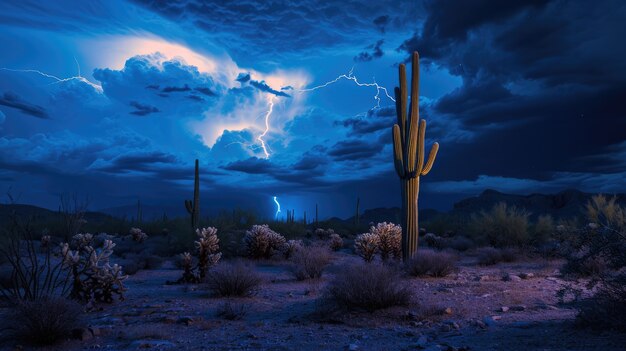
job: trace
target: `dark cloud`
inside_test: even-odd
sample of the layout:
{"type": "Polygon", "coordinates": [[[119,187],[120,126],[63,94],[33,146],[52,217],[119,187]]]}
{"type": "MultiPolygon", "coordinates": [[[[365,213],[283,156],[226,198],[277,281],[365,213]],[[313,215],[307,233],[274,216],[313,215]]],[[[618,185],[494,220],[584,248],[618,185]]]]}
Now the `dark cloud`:
{"type": "Polygon", "coordinates": [[[236,79],[236,81],[243,83],[249,82],[251,78],[251,75],[248,73],[239,73],[236,79]]]}
{"type": "Polygon", "coordinates": [[[218,95],[209,88],[205,87],[197,87],[193,89],[207,96],[216,96],[218,95]]]}
{"type": "Polygon", "coordinates": [[[260,81],[251,80],[250,79],[249,84],[262,91],[264,91],[273,94],[277,96],[290,97],[290,95],[282,91],[279,91],[274,89],[270,87],[263,81],[259,82],[260,81]]]}
{"type": "Polygon", "coordinates": [[[155,152],[125,154],[114,157],[113,159],[105,163],[98,165],[93,165],[91,168],[99,171],[118,174],[133,171],[154,171],[153,166],[157,164],[174,164],[178,162],[176,156],[159,151],[153,151],[155,152]]]}
{"type": "Polygon", "coordinates": [[[128,104],[136,109],[137,110],[129,112],[132,114],[140,116],[144,116],[149,114],[154,113],[160,112],[160,110],[156,107],[145,104],[141,104],[141,103],[134,101],[132,101],[128,104]]]}
{"type": "Polygon", "coordinates": [[[272,164],[269,160],[265,159],[261,159],[256,157],[250,157],[250,158],[229,163],[221,168],[228,170],[236,171],[251,174],[269,174],[274,172],[277,170],[276,166],[272,164]]]}
{"type": "Polygon", "coordinates": [[[162,90],[162,92],[166,93],[177,92],[186,92],[191,90],[191,88],[187,85],[185,84],[184,86],[180,87],[172,86],[164,87],[162,90]]]}
{"type": "Polygon", "coordinates": [[[354,57],[354,61],[359,62],[367,62],[382,57],[384,53],[381,48],[382,44],[384,43],[384,39],[380,39],[374,44],[365,48],[372,51],[364,51],[360,53],[354,57]]]}
{"type": "Polygon", "coordinates": [[[347,140],[338,142],[329,149],[328,154],[338,161],[353,160],[365,159],[373,157],[381,151],[384,145],[384,144],[377,142],[373,143],[358,139],[354,139],[352,140],[347,140]]]}
{"type": "Polygon", "coordinates": [[[20,111],[25,114],[38,118],[43,119],[48,119],[50,118],[47,112],[43,107],[36,105],[23,101],[20,97],[13,93],[9,92],[5,92],[4,94],[0,96],[0,105],[2,105],[16,109],[20,111]]]}
{"type": "Polygon", "coordinates": [[[389,24],[390,20],[390,17],[387,15],[382,15],[378,17],[376,17],[373,21],[373,23],[381,33],[384,33],[385,31],[385,27],[389,24]]]}

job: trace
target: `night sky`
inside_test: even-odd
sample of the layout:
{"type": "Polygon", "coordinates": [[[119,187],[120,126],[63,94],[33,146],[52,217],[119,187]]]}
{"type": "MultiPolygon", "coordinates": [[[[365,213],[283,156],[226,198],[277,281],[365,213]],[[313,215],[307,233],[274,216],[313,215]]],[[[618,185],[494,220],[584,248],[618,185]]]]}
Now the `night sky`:
{"type": "Polygon", "coordinates": [[[0,191],[9,190],[23,202],[56,209],[59,194],[76,193],[89,197],[92,210],[131,204],[140,199],[144,204],[183,210],[183,199],[192,197],[193,159],[201,159],[203,211],[239,206],[255,209],[264,216],[272,216],[275,195],[284,208],[295,208],[297,216],[320,203],[320,217],[352,215],[357,195],[363,208],[399,206],[400,192],[392,161],[391,128],[395,119],[394,102],[387,97],[398,83],[397,68],[416,49],[422,57],[420,115],[428,121],[427,144],[437,141],[442,145],[432,172],[421,180],[420,208],[448,209],[455,200],[478,194],[488,188],[510,193],[555,192],[573,187],[588,192],[626,192],[626,1],[489,1],[485,0],[395,1],[180,1],[24,1],[0,2],[0,191]]]}

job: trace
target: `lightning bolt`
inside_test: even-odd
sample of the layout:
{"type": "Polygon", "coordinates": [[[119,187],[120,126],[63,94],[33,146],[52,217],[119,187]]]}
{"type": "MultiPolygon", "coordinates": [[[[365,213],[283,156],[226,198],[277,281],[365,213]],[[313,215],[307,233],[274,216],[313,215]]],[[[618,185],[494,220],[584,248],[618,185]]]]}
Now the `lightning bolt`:
{"type": "Polygon", "coordinates": [[[277,207],[277,210],[275,214],[275,219],[278,218],[278,214],[281,213],[280,205],[278,201],[277,202],[277,197],[275,196],[273,196],[273,200],[275,203],[277,207]]]}
{"type": "Polygon", "coordinates": [[[65,78],[61,78],[57,76],[39,70],[33,69],[15,69],[0,67],[0,70],[5,71],[23,73],[34,73],[46,78],[49,78],[55,81],[49,84],[59,84],[76,80],[88,84],[102,94],[102,88],[100,85],[96,84],[81,76],[81,72],[80,65],[74,56],[74,61],[76,62],[78,74],[79,75],[65,78]]]}
{"type": "Polygon", "coordinates": [[[332,80],[320,85],[309,88],[295,90],[301,93],[314,91],[320,89],[327,87],[343,79],[353,81],[357,86],[362,87],[376,87],[376,94],[373,96],[376,101],[376,105],[372,109],[380,108],[381,99],[380,95],[382,91],[384,94],[391,101],[395,102],[395,100],[389,93],[386,87],[379,85],[375,80],[371,83],[363,83],[359,81],[357,77],[353,74],[354,68],[353,66],[347,74],[343,74],[332,80]]]}
{"type": "MultiPolygon", "coordinates": [[[[264,132],[257,137],[257,139],[261,145],[261,149],[262,148],[265,155],[266,159],[270,157],[267,146],[263,138],[268,134],[270,128],[269,124],[270,118],[273,112],[274,104],[274,100],[275,96],[270,94],[268,97],[268,110],[266,113],[264,118],[265,122],[265,128],[264,132]]],[[[274,196],[274,202],[276,199],[274,196]]],[[[280,207],[279,210],[280,213],[280,207]]]]}

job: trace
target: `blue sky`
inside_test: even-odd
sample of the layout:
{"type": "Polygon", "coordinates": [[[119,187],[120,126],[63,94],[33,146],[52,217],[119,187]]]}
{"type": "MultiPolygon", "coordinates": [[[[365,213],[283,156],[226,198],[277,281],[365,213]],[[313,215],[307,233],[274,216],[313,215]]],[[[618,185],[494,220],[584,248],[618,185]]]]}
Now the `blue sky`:
{"type": "Polygon", "coordinates": [[[432,2],[298,1],[277,2],[241,1],[234,4],[206,1],[2,2],[0,15],[0,186],[20,195],[20,201],[56,208],[59,194],[72,192],[89,196],[92,209],[125,205],[137,201],[165,208],[175,208],[191,195],[194,159],[201,159],[203,207],[206,211],[237,206],[254,209],[268,217],[274,210],[273,196],[277,196],[283,207],[312,212],[319,202],[322,217],[351,215],[357,195],[365,208],[398,205],[399,188],[392,164],[389,132],[395,118],[393,104],[384,91],[346,79],[312,90],[350,72],[359,83],[376,84],[391,91],[397,84],[397,67],[415,49],[422,54],[421,113],[428,122],[428,144],[438,140],[442,148],[433,170],[423,181],[421,207],[447,209],[454,200],[477,194],[487,187],[513,193],[553,192],[573,187],[590,192],[618,192],[626,189],[626,109],[620,99],[626,92],[624,46],[618,44],[625,33],[621,21],[626,11],[622,2],[514,1],[493,5],[486,1],[443,1],[432,2]]]}

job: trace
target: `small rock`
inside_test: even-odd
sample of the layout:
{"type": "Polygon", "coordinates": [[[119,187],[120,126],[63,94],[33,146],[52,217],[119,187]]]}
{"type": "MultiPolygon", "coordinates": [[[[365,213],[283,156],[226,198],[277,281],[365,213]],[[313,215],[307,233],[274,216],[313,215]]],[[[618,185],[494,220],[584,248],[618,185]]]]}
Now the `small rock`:
{"type": "Polygon", "coordinates": [[[491,279],[490,276],[486,275],[481,275],[483,276],[478,277],[477,281],[487,281],[491,279]]]}
{"type": "Polygon", "coordinates": [[[496,325],[496,322],[492,317],[488,316],[486,317],[484,317],[482,321],[487,327],[491,327],[496,325]]]}
{"type": "Polygon", "coordinates": [[[177,323],[178,319],[173,316],[164,316],[161,320],[162,323],[169,324],[173,324],[177,323]]]}
{"type": "Polygon", "coordinates": [[[529,279],[534,277],[534,274],[532,273],[521,273],[519,276],[523,279],[529,279]]]}
{"type": "Polygon", "coordinates": [[[476,320],[475,323],[475,325],[483,329],[486,329],[487,327],[487,325],[481,320],[476,320]]]}
{"type": "Polygon", "coordinates": [[[453,312],[452,308],[449,307],[444,310],[445,314],[451,315],[453,312]]]}
{"type": "Polygon", "coordinates": [[[347,349],[349,350],[347,351],[355,351],[359,350],[359,346],[358,345],[353,343],[354,344],[349,344],[347,349]]]}
{"type": "Polygon", "coordinates": [[[502,306],[500,310],[502,311],[500,312],[505,312],[509,311],[509,307],[505,306],[502,306]]]}
{"type": "Polygon", "coordinates": [[[89,340],[93,338],[93,335],[91,331],[87,328],[77,328],[72,330],[72,338],[78,340],[85,341],[89,340]]]}
{"type": "Polygon", "coordinates": [[[503,280],[506,281],[511,281],[518,282],[522,280],[522,278],[516,275],[512,274],[509,274],[505,276],[503,280]]]}
{"type": "Polygon", "coordinates": [[[188,326],[193,324],[194,320],[192,317],[184,316],[185,317],[181,317],[175,322],[178,324],[183,324],[188,326]]]}

